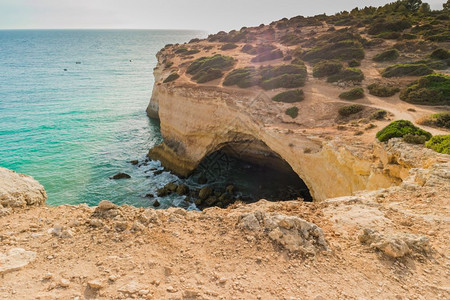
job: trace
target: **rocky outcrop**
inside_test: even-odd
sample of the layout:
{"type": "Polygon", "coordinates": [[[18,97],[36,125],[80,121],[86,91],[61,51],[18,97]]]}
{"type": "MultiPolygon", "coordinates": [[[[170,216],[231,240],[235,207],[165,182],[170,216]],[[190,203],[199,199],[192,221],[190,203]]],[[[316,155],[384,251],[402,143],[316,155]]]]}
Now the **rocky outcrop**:
{"type": "MultiPolygon", "coordinates": [[[[207,155],[223,148],[246,143],[244,150],[235,147],[235,152],[247,159],[268,163],[269,157],[276,157],[288,163],[307,185],[314,199],[319,201],[330,198],[353,194],[362,190],[374,190],[399,184],[409,176],[409,171],[413,168],[428,168],[439,160],[438,155],[430,150],[406,144],[398,140],[393,140],[388,143],[369,143],[345,132],[338,132],[328,129],[332,122],[329,111],[323,112],[311,104],[305,104],[303,110],[310,110],[312,115],[304,118],[315,118],[324,120],[315,129],[307,122],[294,132],[287,130],[274,113],[267,113],[269,105],[272,112],[273,105],[266,95],[257,95],[254,91],[222,89],[218,87],[190,85],[186,83],[174,85],[155,85],[151,107],[158,107],[157,113],[161,121],[161,131],[164,138],[164,143],[150,150],[149,157],[161,161],[164,166],[181,176],[188,176],[207,155]],[[260,144],[266,145],[265,150],[260,144]]],[[[335,105],[328,102],[329,107],[335,105]]]]}
{"type": "Polygon", "coordinates": [[[47,199],[47,195],[43,186],[37,181],[30,176],[22,174],[0,167],[0,206],[9,207],[15,207],[36,206],[43,205],[47,199]]]}

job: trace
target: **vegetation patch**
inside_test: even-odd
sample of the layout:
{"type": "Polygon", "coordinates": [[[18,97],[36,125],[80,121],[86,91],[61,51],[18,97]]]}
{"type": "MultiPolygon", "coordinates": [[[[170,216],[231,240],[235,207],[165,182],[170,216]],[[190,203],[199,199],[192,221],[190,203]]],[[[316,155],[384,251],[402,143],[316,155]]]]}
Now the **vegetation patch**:
{"type": "Polygon", "coordinates": [[[350,105],[342,107],[338,110],[339,115],[340,115],[343,117],[347,117],[349,116],[360,112],[363,111],[364,107],[363,105],[355,104],[351,105],[350,105]]]}
{"type": "Polygon", "coordinates": [[[296,118],[298,115],[298,108],[296,107],[293,107],[289,108],[284,112],[292,118],[296,118]]]}
{"type": "Polygon", "coordinates": [[[354,68],[346,68],[335,74],[330,76],[327,78],[327,82],[346,82],[351,81],[356,82],[360,82],[364,79],[364,75],[360,69],[354,68]]]}
{"type": "Polygon", "coordinates": [[[340,72],[342,70],[343,66],[339,61],[334,61],[324,60],[315,64],[313,68],[313,76],[316,77],[324,77],[328,76],[333,75],[340,72]]]}
{"type": "Polygon", "coordinates": [[[354,100],[364,98],[364,90],[361,88],[354,88],[349,91],[341,93],[339,96],[339,98],[347,100],[354,100]]]}
{"type": "Polygon", "coordinates": [[[358,60],[354,59],[348,62],[348,66],[352,68],[355,67],[357,67],[361,65],[361,62],[358,60]]]}
{"type": "Polygon", "coordinates": [[[421,135],[420,136],[411,134],[405,134],[407,135],[403,136],[403,140],[408,143],[413,144],[424,144],[427,140],[427,138],[425,136],[421,135]]]}
{"type": "Polygon", "coordinates": [[[441,74],[433,74],[425,76],[409,85],[408,87],[401,91],[400,95],[400,99],[407,102],[416,104],[431,105],[450,105],[450,76],[441,74]]]}
{"type": "Polygon", "coordinates": [[[306,65],[291,64],[289,65],[269,66],[260,68],[261,81],[260,86],[265,90],[277,88],[294,88],[304,86],[306,80],[307,74],[306,65]]]}
{"type": "Polygon", "coordinates": [[[310,50],[306,51],[301,57],[306,61],[330,60],[334,59],[345,60],[357,59],[362,60],[365,55],[363,47],[360,41],[354,40],[344,40],[333,43],[332,41],[324,42],[310,50]]]}
{"type": "Polygon", "coordinates": [[[372,113],[370,117],[371,119],[380,120],[384,119],[387,115],[387,111],[383,110],[379,109],[381,110],[378,110],[372,113]]]}
{"type": "Polygon", "coordinates": [[[269,52],[276,49],[276,47],[270,44],[260,44],[256,46],[254,46],[250,44],[247,44],[242,47],[241,51],[248,54],[254,55],[258,55],[264,53],[269,52]]]}
{"type": "Polygon", "coordinates": [[[368,88],[370,94],[379,97],[389,97],[394,95],[400,91],[400,89],[396,87],[388,85],[384,85],[376,83],[374,83],[366,87],[368,88]]]}
{"type": "Polygon", "coordinates": [[[283,57],[283,53],[281,50],[277,49],[275,50],[267,52],[263,53],[262,53],[251,59],[251,62],[261,62],[273,60],[278,59],[283,57]]]}
{"type": "Polygon", "coordinates": [[[295,89],[297,90],[291,90],[280,93],[273,97],[272,100],[278,102],[290,103],[299,102],[303,100],[304,100],[304,94],[303,90],[299,89],[295,89]]]}
{"type": "Polygon", "coordinates": [[[426,147],[431,149],[437,152],[445,154],[450,154],[450,135],[437,135],[433,137],[426,143],[426,147]]]}
{"type": "Polygon", "coordinates": [[[238,47],[236,44],[232,43],[227,43],[221,46],[221,50],[225,51],[228,50],[234,49],[238,47]]]}
{"type": "Polygon", "coordinates": [[[414,125],[409,121],[405,120],[398,120],[391,123],[376,134],[377,139],[382,142],[385,142],[392,138],[397,138],[395,137],[401,138],[408,134],[418,136],[424,136],[427,141],[433,136],[428,132],[419,128],[414,125]]]}
{"type": "Polygon", "coordinates": [[[210,81],[219,78],[223,77],[223,71],[232,67],[235,62],[233,58],[217,54],[209,57],[202,57],[195,60],[191,64],[187,69],[186,73],[193,75],[192,79],[198,83],[202,83],[210,81]]]}
{"type": "Polygon", "coordinates": [[[180,76],[180,75],[176,73],[173,73],[169,75],[163,82],[164,83],[172,82],[173,81],[179,78],[180,76]]]}
{"type": "Polygon", "coordinates": [[[448,50],[440,48],[439,48],[435,50],[430,54],[430,58],[434,59],[445,60],[450,58],[450,52],[448,50]]]}
{"type": "Polygon", "coordinates": [[[393,19],[389,20],[383,19],[378,21],[377,21],[369,27],[368,32],[368,34],[373,35],[377,35],[381,33],[388,32],[400,32],[411,27],[411,24],[409,20],[404,19],[396,20],[393,19]]]}
{"type": "Polygon", "coordinates": [[[379,62],[391,61],[396,60],[399,56],[399,51],[396,49],[391,49],[380,53],[374,56],[373,59],[374,61],[379,62]]]}
{"type": "Polygon", "coordinates": [[[419,124],[429,126],[450,129],[450,111],[441,113],[435,114],[433,114],[423,118],[418,121],[419,124]]]}
{"type": "Polygon", "coordinates": [[[237,85],[238,87],[245,88],[258,85],[264,89],[287,88],[295,88],[303,86],[305,83],[307,75],[306,66],[303,64],[287,64],[289,65],[267,66],[258,68],[252,67],[247,67],[233,70],[226,76],[223,84],[226,86],[237,85]]]}
{"type": "Polygon", "coordinates": [[[433,73],[433,71],[430,67],[425,64],[398,64],[387,67],[382,73],[382,76],[388,78],[392,77],[411,76],[421,76],[431,74],[433,73]]]}

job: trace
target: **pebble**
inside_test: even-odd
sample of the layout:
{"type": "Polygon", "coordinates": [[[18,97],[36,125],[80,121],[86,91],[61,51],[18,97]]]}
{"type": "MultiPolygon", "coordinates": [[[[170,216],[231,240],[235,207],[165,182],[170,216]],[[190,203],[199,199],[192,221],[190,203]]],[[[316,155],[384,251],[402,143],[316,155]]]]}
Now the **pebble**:
{"type": "Polygon", "coordinates": [[[102,280],[98,279],[93,279],[95,280],[92,280],[88,282],[88,286],[92,288],[93,289],[102,289],[104,286],[104,282],[102,280]]]}
{"type": "Polygon", "coordinates": [[[70,286],[70,281],[68,279],[62,278],[59,283],[59,287],[60,286],[65,288],[70,286]]]}

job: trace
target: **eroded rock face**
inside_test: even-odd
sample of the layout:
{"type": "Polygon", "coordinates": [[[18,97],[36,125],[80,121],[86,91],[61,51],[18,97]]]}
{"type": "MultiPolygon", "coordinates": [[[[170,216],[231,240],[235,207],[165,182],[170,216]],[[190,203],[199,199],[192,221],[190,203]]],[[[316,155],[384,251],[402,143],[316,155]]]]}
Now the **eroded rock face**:
{"type": "Polygon", "coordinates": [[[47,195],[43,186],[31,176],[20,174],[10,170],[0,167],[0,205],[4,207],[15,207],[36,206],[43,205],[47,199],[47,195]]]}
{"type": "Polygon", "coordinates": [[[412,252],[416,252],[425,254],[430,251],[429,238],[424,236],[406,233],[390,234],[382,234],[376,231],[365,228],[359,238],[360,242],[367,245],[373,249],[381,251],[393,258],[397,258],[402,257],[412,252]]]}
{"type": "Polygon", "coordinates": [[[30,263],[35,260],[37,253],[32,251],[28,251],[24,249],[20,248],[14,248],[5,253],[0,253],[0,275],[6,273],[21,269],[30,263]]]}
{"type": "Polygon", "coordinates": [[[320,251],[328,250],[328,246],[321,228],[314,224],[295,216],[288,216],[280,214],[267,214],[260,211],[243,214],[239,217],[238,226],[239,227],[244,230],[255,231],[263,231],[270,239],[289,251],[294,252],[300,252],[304,254],[311,254],[313,255],[320,251]]]}

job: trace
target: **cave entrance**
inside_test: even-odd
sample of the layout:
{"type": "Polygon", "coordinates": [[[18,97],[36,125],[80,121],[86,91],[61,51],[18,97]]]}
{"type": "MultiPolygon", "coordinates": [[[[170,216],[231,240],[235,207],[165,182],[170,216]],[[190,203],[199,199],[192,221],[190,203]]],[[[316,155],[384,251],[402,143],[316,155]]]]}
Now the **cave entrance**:
{"type": "Polygon", "coordinates": [[[307,186],[303,180],[297,174],[288,163],[261,141],[256,141],[252,140],[235,143],[228,143],[224,145],[218,150],[213,152],[203,159],[191,177],[195,181],[204,183],[205,182],[220,189],[230,185],[233,185],[239,198],[248,203],[255,202],[262,198],[271,201],[291,200],[301,198],[308,202],[312,202],[313,199],[307,186]]]}

